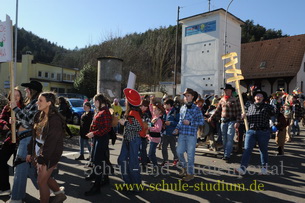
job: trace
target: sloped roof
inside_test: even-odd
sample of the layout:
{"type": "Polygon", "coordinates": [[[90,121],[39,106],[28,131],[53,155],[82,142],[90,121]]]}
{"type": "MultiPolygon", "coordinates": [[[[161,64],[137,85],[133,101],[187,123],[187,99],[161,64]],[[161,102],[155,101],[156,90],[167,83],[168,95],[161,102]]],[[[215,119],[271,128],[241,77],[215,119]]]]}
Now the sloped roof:
{"type": "MultiPolygon", "coordinates": [[[[195,15],[179,19],[179,22],[181,22],[194,19],[199,18],[200,18],[213,14],[217,13],[221,13],[225,14],[226,12],[226,10],[222,8],[221,8],[214,10],[203,13],[202,13],[195,15]]],[[[233,19],[237,20],[240,25],[244,24],[244,20],[243,22],[242,20],[231,13],[229,12],[227,12],[229,15],[233,17],[233,19]]]]}
{"type": "Polygon", "coordinates": [[[243,76],[247,79],[267,78],[278,77],[282,77],[295,76],[298,72],[302,64],[302,60],[304,56],[305,50],[305,34],[293,36],[262,41],[241,44],[241,68],[243,76]]]}

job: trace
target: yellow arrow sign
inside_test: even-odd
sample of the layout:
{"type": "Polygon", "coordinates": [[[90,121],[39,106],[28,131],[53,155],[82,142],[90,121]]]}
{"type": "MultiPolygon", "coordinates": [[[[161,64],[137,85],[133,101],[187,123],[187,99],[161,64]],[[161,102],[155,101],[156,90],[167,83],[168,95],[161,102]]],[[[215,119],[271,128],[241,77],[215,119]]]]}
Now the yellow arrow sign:
{"type": "Polygon", "coordinates": [[[242,74],[242,71],[239,69],[229,69],[224,72],[229,73],[235,74],[234,73],[238,74],[242,74]]]}
{"type": "Polygon", "coordinates": [[[227,83],[228,83],[239,80],[243,80],[244,78],[244,77],[240,75],[238,76],[232,77],[227,79],[227,83]]]}
{"type": "Polygon", "coordinates": [[[229,53],[225,55],[222,56],[222,60],[233,57],[237,56],[237,53],[236,52],[232,52],[230,53],[229,53]]]}
{"type": "Polygon", "coordinates": [[[234,65],[238,63],[238,59],[236,58],[233,59],[227,63],[225,65],[226,68],[230,66],[234,65]]]}

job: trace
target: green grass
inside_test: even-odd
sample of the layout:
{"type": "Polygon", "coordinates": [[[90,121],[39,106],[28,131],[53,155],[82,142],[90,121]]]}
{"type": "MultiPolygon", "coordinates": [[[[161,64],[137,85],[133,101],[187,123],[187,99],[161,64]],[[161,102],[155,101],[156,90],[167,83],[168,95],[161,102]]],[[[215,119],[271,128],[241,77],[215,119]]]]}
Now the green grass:
{"type": "Polygon", "coordinates": [[[80,127],[81,126],[77,125],[68,124],[68,126],[73,135],[79,135],[80,127]]]}

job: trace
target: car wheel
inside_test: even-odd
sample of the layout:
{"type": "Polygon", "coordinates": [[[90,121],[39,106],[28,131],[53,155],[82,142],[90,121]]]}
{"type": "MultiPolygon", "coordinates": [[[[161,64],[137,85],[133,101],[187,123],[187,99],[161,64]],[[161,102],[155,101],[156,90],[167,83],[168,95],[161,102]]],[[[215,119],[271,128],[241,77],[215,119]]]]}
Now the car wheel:
{"type": "Polygon", "coordinates": [[[80,120],[77,114],[76,114],[75,115],[74,114],[72,118],[72,122],[74,125],[78,125],[80,121],[80,120]]]}

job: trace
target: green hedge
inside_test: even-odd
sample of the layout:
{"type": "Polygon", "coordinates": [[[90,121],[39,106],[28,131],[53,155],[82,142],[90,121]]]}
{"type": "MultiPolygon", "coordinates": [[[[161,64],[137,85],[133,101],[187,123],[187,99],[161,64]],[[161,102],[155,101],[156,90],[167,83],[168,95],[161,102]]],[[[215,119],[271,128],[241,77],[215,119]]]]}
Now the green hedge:
{"type": "Polygon", "coordinates": [[[80,130],[80,126],[76,125],[68,124],[68,126],[73,135],[79,135],[80,130]]]}

